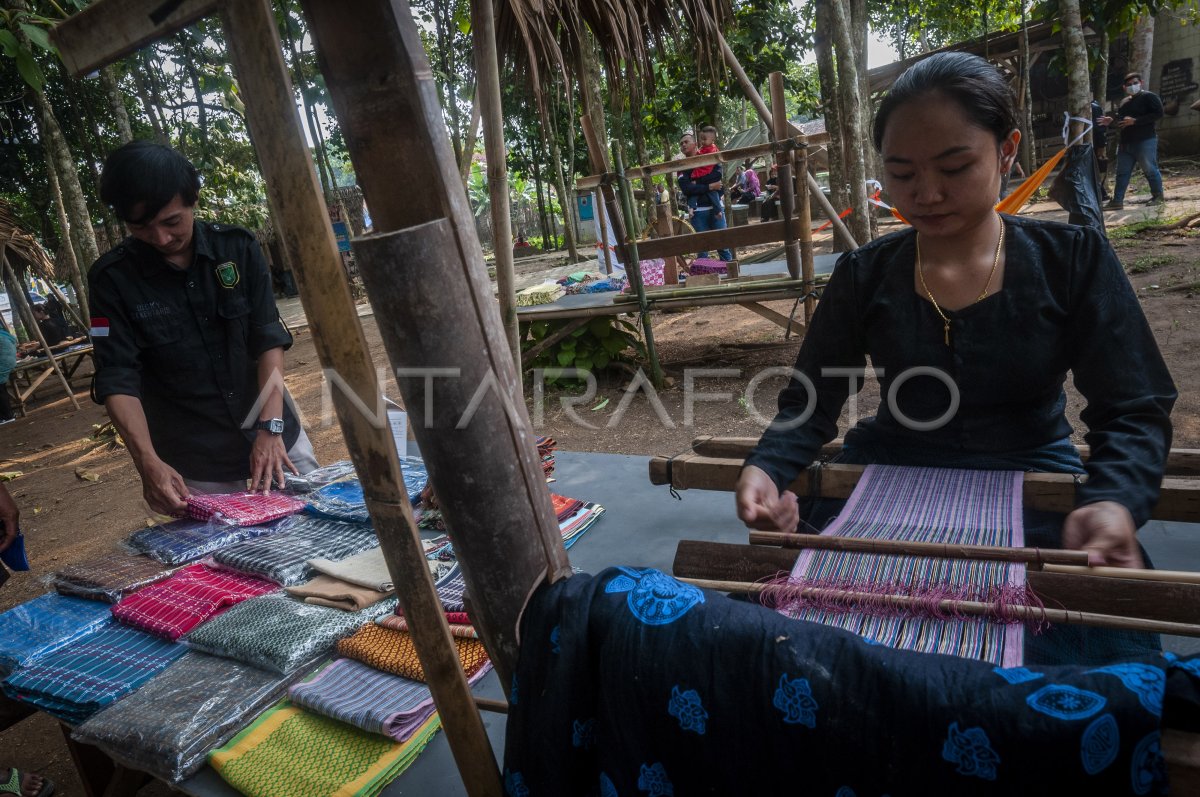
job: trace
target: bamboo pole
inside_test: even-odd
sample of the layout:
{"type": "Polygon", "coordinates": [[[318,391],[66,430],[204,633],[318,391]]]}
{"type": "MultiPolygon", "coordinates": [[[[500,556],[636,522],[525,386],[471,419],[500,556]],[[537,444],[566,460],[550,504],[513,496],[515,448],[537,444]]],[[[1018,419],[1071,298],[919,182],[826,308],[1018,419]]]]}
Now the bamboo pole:
{"type": "Polygon", "coordinates": [[[1102,566],[1075,566],[1064,564],[1046,564],[1042,569],[1047,572],[1075,575],[1083,575],[1132,580],[1140,580],[1182,584],[1200,584],[1200,572],[1186,571],[1156,570],[1102,566]]]}
{"type": "MultiPolygon", "coordinates": [[[[321,363],[347,388],[332,391],[339,421],[363,488],[372,521],[411,629],[416,649],[469,795],[501,795],[498,766],[457,655],[426,562],[383,406],[375,369],[343,271],[309,151],[304,140],[269,0],[241,0],[223,5],[222,12],[229,52],[240,84],[247,97],[247,118],[276,218],[280,220],[279,238],[290,256],[321,363]]],[[[345,18],[344,10],[316,0],[308,4],[315,38],[325,28],[329,11],[345,18]]],[[[337,74],[324,69],[336,96],[337,74]]]]}
{"type": "MultiPolygon", "coordinates": [[[[80,407],[75,397],[74,392],[60,366],[38,323],[35,318],[29,332],[37,338],[48,361],[53,369],[74,409],[79,411],[80,407]]],[[[16,295],[11,298],[15,301],[23,316],[33,318],[24,285],[7,260],[7,244],[0,246],[0,265],[3,269],[6,280],[17,287],[16,295]]]]}
{"type": "Polygon", "coordinates": [[[594,205],[593,212],[596,216],[600,232],[600,239],[598,246],[603,255],[603,261],[606,275],[611,275],[613,271],[612,262],[612,252],[608,244],[608,227],[607,214],[602,191],[598,185],[594,191],[594,205]]]}
{"type": "MultiPolygon", "coordinates": [[[[793,280],[801,277],[801,260],[796,231],[795,206],[795,191],[793,179],[792,151],[776,152],[775,161],[778,171],[778,187],[784,230],[783,243],[788,271],[793,280]]],[[[769,77],[772,106],[772,128],[774,140],[778,142],[787,139],[788,124],[784,86],[782,72],[772,72],[769,77]]]]}
{"type": "Polygon", "coordinates": [[[501,320],[517,373],[521,373],[521,355],[516,303],[514,260],[509,198],[509,185],[506,160],[507,155],[504,137],[494,13],[492,0],[471,0],[472,33],[476,71],[476,96],[483,122],[483,128],[497,288],[501,320]]]}
{"type": "Polygon", "coordinates": [[[897,540],[869,539],[809,534],[794,534],[774,532],[750,531],[749,542],[753,545],[774,545],[791,549],[813,549],[846,551],[875,554],[1024,563],[1042,569],[1050,565],[1072,565],[1087,569],[1088,555],[1086,551],[1033,548],[1010,548],[997,546],[954,544],[897,540]]]}
{"type": "MultiPolygon", "coordinates": [[[[866,606],[882,606],[905,610],[928,612],[931,606],[949,615],[963,615],[979,617],[993,617],[998,615],[996,604],[987,602],[949,599],[938,600],[935,604],[926,598],[901,595],[883,595],[874,593],[816,587],[789,586],[776,584],[681,578],[679,580],[703,588],[732,593],[761,595],[787,591],[798,599],[844,601],[866,606]]],[[[1079,625],[1195,637],[1200,637],[1200,625],[1195,624],[1142,619],[1071,610],[1038,607],[1007,603],[1002,610],[1008,617],[1025,622],[1043,622],[1066,625],[1079,625]]]]}

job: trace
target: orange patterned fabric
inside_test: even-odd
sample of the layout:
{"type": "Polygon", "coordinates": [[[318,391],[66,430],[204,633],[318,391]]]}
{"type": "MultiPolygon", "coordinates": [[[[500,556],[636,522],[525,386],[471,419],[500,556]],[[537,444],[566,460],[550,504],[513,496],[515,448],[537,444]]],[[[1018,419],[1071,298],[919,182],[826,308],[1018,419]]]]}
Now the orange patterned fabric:
{"type": "MultiPolygon", "coordinates": [[[[408,632],[392,630],[373,623],[365,626],[353,635],[338,642],[337,651],[339,655],[357,660],[376,669],[418,681],[425,681],[425,674],[417,656],[411,637],[408,632]]],[[[482,642],[476,639],[454,637],[454,641],[460,661],[468,678],[473,676],[490,662],[482,642]]]]}

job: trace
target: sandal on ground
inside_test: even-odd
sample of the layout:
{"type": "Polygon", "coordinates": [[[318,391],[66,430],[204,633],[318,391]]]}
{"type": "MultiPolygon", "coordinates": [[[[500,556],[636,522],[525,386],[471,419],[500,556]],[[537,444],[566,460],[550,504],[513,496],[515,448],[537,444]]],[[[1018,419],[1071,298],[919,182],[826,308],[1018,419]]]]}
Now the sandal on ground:
{"type": "MultiPolygon", "coordinates": [[[[13,766],[10,770],[10,776],[7,783],[0,783],[0,795],[11,794],[20,796],[25,794],[21,788],[21,784],[22,776],[20,771],[13,766]]],[[[42,788],[31,797],[51,797],[55,792],[55,784],[49,779],[39,775],[43,783],[42,788]]]]}

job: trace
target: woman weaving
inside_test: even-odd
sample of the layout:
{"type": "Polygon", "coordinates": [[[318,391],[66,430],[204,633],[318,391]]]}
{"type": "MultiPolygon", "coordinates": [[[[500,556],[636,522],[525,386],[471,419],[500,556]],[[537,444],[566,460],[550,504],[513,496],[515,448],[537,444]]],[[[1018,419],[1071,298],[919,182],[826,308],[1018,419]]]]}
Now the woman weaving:
{"type": "MultiPolygon", "coordinates": [[[[826,288],[798,356],[795,376],[779,397],[779,414],[746,462],[737,487],[738,517],[755,530],[795,531],[800,521],[797,497],[784,489],[837,434],[837,422],[853,384],[846,369],[863,369],[868,356],[880,380],[882,400],[877,417],[865,419],[847,433],[840,463],[1088,474],[1076,491],[1076,509],[1064,517],[1025,510],[1025,544],[1088,550],[1093,564],[1132,567],[1144,566],[1135,534],[1156,502],[1172,430],[1169,416],[1177,393],[1131,286],[1107,239],[1092,229],[996,214],[993,209],[1002,179],[1015,159],[1020,136],[1009,90],[996,68],[974,55],[946,52],[917,63],[899,78],[877,110],[873,140],[883,157],[887,192],[912,229],[887,235],[842,257],[826,288]],[[1085,467],[1071,441],[1063,387],[1068,369],[1087,404],[1081,414],[1092,453],[1085,467]]],[[[1121,643],[1100,643],[1097,657],[1144,652],[1147,641],[1128,634],[1121,643]]]]}

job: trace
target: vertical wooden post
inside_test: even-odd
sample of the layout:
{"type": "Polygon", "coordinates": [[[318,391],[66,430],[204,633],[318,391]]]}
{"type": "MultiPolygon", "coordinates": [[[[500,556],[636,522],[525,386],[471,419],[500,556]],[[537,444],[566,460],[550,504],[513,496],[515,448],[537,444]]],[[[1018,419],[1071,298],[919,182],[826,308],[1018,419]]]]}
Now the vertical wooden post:
{"type": "MultiPolygon", "coordinates": [[[[784,249],[789,274],[794,279],[799,279],[801,275],[800,253],[796,232],[797,223],[795,217],[795,184],[793,180],[792,154],[790,150],[775,152],[775,162],[778,168],[778,185],[784,232],[784,249]]],[[[789,138],[789,131],[786,107],[786,100],[782,72],[772,72],[769,76],[771,99],[773,141],[781,144],[789,138]]]]}
{"type": "Polygon", "coordinates": [[[594,206],[593,211],[597,220],[600,232],[600,239],[598,245],[602,254],[606,274],[612,275],[612,252],[608,245],[608,224],[603,195],[601,190],[598,186],[594,191],[594,206]]]}
{"type": "MultiPolygon", "coordinates": [[[[813,255],[811,213],[808,191],[797,191],[797,221],[799,229],[801,264],[801,273],[806,294],[805,303],[806,326],[811,323],[812,315],[815,310],[816,300],[811,294],[815,285],[815,276],[813,255]]],[[[807,136],[800,134],[796,136],[797,144],[794,165],[797,173],[808,175],[807,160],[807,136]]]]}
{"type": "Polygon", "coordinates": [[[521,358],[516,305],[513,242],[511,225],[508,176],[500,94],[499,69],[492,0],[471,0],[472,35],[476,68],[476,101],[483,123],[484,138],[499,308],[505,335],[511,349],[516,372],[521,373],[521,358]]]}
{"type": "MultiPolygon", "coordinates": [[[[247,119],[279,227],[280,239],[291,259],[322,366],[334,370],[345,390],[333,390],[339,421],[366,495],[368,508],[399,595],[411,625],[414,641],[467,791],[472,795],[501,795],[499,770],[454,648],[424,555],[402,478],[399,460],[389,431],[374,368],[341,265],[311,157],[307,149],[268,0],[236,0],[223,5],[222,13],[230,55],[247,102],[247,119]]],[[[387,126],[397,120],[384,116],[380,121],[387,126]]],[[[419,179],[395,182],[423,185],[419,179]]]]}
{"type": "MultiPolygon", "coordinates": [[[[75,397],[74,392],[52,352],[39,324],[33,319],[32,328],[28,331],[37,338],[55,373],[62,385],[74,409],[79,410],[79,404],[75,397]]],[[[5,274],[5,279],[16,286],[17,290],[16,295],[11,297],[16,303],[24,317],[33,318],[24,285],[10,265],[7,260],[6,253],[7,245],[0,246],[0,264],[5,274]]]]}
{"type": "MultiPolygon", "coordinates": [[[[671,237],[674,233],[674,226],[673,203],[668,201],[654,204],[656,230],[660,237],[671,237]]],[[[681,257],[672,255],[666,257],[665,282],[673,285],[678,284],[678,273],[682,264],[681,257]]]]}

